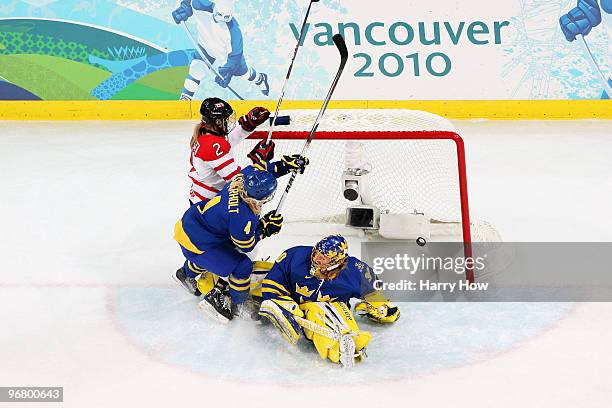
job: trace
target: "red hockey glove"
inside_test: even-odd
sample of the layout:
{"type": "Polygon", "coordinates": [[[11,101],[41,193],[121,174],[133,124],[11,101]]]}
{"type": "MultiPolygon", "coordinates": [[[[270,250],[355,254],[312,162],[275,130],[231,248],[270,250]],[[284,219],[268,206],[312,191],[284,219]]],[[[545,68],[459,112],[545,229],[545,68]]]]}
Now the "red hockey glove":
{"type": "Polygon", "coordinates": [[[239,122],[244,130],[250,132],[254,131],[256,127],[265,122],[270,116],[270,112],[266,108],[260,107],[256,107],[251,109],[247,114],[239,118],[239,122]]]}
{"type": "Polygon", "coordinates": [[[273,159],[275,146],[274,142],[271,139],[268,145],[265,144],[265,139],[260,140],[247,156],[254,163],[262,161],[269,161],[273,159]]]}

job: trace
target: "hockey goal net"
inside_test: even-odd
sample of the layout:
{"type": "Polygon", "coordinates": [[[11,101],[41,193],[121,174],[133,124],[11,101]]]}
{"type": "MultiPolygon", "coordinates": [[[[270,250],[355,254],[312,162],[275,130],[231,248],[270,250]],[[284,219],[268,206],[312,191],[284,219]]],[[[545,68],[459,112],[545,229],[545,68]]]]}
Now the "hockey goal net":
{"type": "MultiPolygon", "coordinates": [[[[449,121],[441,117],[427,112],[404,110],[327,110],[307,154],[310,164],[304,174],[297,177],[285,202],[282,212],[286,222],[299,222],[345,224],[346,208],[352,204],[343,194],[343,176],[347,168],[359,166],[368,171],[369,201],[383,213],[398,214],[424,213],[432,227],[432,235],[464,241],[465,256],[471,256],[471,244],[473,239],[478,241],[497,240],[496,232],[486,223],[471,224],[467,188],[465,155],[463,141],[449,121]]],[[[276,155],[300,153],[318,112],[312,109],[280,112],[291,117],[291,125],[275,127],[273,138],[276,144],[276,155]]],[[[256,141],[267,136],[267,128],[261,128],[251,136],[249,141],[242,143],[235,157],[244,157],[256,141]]],[[[279,180],[276,202],[285,187],[287,177],[279,180]]]]}

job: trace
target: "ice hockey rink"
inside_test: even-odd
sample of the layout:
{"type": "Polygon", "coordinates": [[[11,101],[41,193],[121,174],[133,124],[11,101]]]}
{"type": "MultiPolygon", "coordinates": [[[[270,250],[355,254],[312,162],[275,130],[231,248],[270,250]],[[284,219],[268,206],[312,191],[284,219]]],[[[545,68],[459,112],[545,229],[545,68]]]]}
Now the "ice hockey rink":
{"type": "MultiPolygon", "coordinates": [[[[169,279],[183,259],[171,235],[174,224],[186,208],[188,140],[193,125],[192,121],[56,122],[0,122],[1,237],[0,320],[0,386],[64,386],[64,407],[209,407],[310,406],[513,407],[609,407],[612,400],[611,303],[401,303],[402,317],[395,326],[381,327],[363,323],[375,336],[368,350],[369,358],[349,372],[320,359],[308,344],[288,347],[272,328],[235,320],[225,327],[208,320],[197,310],[196,301],[169,279]]],[[[495,226],[505,241],[612,241],[612,123],[608,121],[455,121],[466,144],[471,213],[495,226]]],[[[319,237],[295,237],[279,235],[261,251],[273,257],[287,247],[300,243],[313,244],[319,237]]],[[[318,197],[303,198],[315,205],[318,197]]]]}

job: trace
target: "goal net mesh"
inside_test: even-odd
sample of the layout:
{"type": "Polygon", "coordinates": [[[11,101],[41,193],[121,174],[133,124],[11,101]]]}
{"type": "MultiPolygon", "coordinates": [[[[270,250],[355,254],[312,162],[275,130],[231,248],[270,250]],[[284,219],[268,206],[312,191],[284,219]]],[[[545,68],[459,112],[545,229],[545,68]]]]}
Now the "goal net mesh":
{"type": "MultiPolygon", "coordinates": [[[[341,222],[346,209],[352,203],[343,197],[342,173],[346,170],[347,150],[354,156],[358,151],[360,159],[370,165],[369,184],[373,202],[382,212],[401,213],[417,211],[423,212],[434,220],[453,222],[461,220],[461,211],[459,195],[457,149],[453,140],[429,140],[418,136],[424,132],[441,131],[454,132],[454,127],[448,120],[427,112],[403,110],[327,110],[306,155],[311,161],[305,173],[297,177],[284,204],[282,213],[286,221],[326,221],[341,222]],[[371,132],[399,132],[412,132],[404,138],[376,140],[371,132]]],[[[276,144],[275,157],[301,152],[308,134],[319,111],[313,110],[282,111],[281,115],[291,115],[291,126],[275,126],[273,138],[276,144]]],[[[261,127],[253,138],[240,145],[235,155],[244,166],[249,164],[245,156],[260,137],[267,135],[267,127],[261,127]]],[[[275,204],[285,187],[289,177],[283,177],[280,181],[275,204]]]]}

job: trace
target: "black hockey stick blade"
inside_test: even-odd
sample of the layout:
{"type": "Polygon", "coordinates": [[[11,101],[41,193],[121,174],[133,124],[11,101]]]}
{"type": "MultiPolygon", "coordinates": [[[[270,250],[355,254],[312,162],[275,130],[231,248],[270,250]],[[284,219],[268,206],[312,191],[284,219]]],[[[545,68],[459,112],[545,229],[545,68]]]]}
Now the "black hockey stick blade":
{"type": "MultiPolygon", "coordinates": [[[[285,115],[281,116],[277,116],[274,122],[274,124],[278,126],[279,125],[283,126],[284,125],[290,125],[291,121],[291,119],[289,115],[285,115]]],[[[270,116],[269,119],[270,125],[272,125],[274,117],[270,116]]]]}
{"type": "Polygon", "coordinates": [[[344,38],[341,34],[335,34],[332,38],[332,39],[339,51],[341,60],[341,66],[343,67],[346,63],[348,59],[348,52],[346,44],[344,38]]]}

